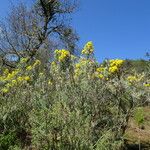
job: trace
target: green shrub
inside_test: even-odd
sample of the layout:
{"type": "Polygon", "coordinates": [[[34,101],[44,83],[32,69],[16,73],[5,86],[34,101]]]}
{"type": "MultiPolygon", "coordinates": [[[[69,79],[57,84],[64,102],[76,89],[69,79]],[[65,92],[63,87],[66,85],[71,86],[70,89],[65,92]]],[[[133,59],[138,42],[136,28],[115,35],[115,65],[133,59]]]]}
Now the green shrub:
{"type": "MultiPolygon", "coordinates": [[[[0,108],[1,112],[0,117],[0,141],[1,145],[0,149],[26,149],[30,147],[40,150],[60,149],[63,150],[78,149],[82,150],[86,149],[93,150],[118,150],[122,148],[124,143],[124,134],[126,130],[130,116],[135,108],[149,102],[149,83],[148,72],[143,72],[139,74],[133,72],[130,74],[124,66],[125,61],[119,59],[111,60],[107,60],[102,64],[97,63],[93,56],[93,47],[91,42],[84,47],[83,56],[77,59],[66,50],[57,50],[55,53],[55,60],[49,64],[46,70],[42,68],[42,64],[38,59],[29,64],[25,60],[27,59],[22,60],[14,70],[4,70],[0,77],[0,108]]],[[[136,114],[138,123],[142,123],[143,119],[141,111],[136,114]]]]}

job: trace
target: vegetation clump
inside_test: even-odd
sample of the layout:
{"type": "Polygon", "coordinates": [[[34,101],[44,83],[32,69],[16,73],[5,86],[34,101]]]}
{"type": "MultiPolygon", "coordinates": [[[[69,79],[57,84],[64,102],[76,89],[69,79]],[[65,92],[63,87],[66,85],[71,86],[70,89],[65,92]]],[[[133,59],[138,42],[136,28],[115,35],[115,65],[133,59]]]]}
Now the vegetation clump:
{"type": "MultiPolygon", "coordinates": [[[[149,104],[149,86],[150,81],[148,77],[149,70],[137,74],[134,70],[129,73],[125,60],[118,59],[106,60],[101,64],[96,61],[94,57],[94,47],[92,42],[88,42],[83,49],[81,56],[73,56],[69,51],[64,49],[54,51],[54,60],[50,62],[46,69],[42,67],[43,65],[40,60],[36,59],[31,62],[26,58],[21,59],[16,68],[12,69],[6,69],[0,68],[3,70],[0,76],[0,149],[5,150],[22,149],[29,149],[48,150],[53,149],[70,150],[75,149],[88,150],[121,150],[124,146],[125,137],[124,136],[128,125],[129,119],[134,113],[133,113],[139,106],[141,107],[149,104]]],[[[136,120],[140,123],[144,121],[141,111],[138,111],[135,116],[136,120]]]]}

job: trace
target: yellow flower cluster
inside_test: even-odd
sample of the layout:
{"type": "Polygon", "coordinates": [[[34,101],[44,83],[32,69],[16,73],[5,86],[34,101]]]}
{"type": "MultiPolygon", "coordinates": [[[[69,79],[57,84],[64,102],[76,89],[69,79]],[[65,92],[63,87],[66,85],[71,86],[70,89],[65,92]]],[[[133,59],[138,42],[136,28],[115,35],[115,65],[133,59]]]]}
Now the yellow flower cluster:
{"type": "Polygon", "coordinates": [[[74,78],[77,79],[83,79],[84,77],[88,77],[90,79],[94,77],[93,73],[94,71],[95,61],[92,59],[90,59],[80,58],[76,64],[75,62],[74,69],[74,78]]]}
{"type": "Polygon", "coordinates": [[[56,61],[52,61],[50,65],[50,72],[52,72],[55,76],[57,74],[58,76],[60,72],[59,68],[60,70],[59,65],[60,64],[56,61]]]}
{"type": "Polygon", "coordinates": [[[82,68],[81,70],[82,64],[80,63],[76,63],[78,64],[75,64],[74,74],[75,72],[74,77],[76,80],[82,73],[82,68]]]}
{"type": "Polygon", "coordinates": [[[145,83],[144,86],[146,87],[150,87],[150,83],[145,83]]]}
{"type": "Polygon", "coordinates": [[[135,76],[130,75],[130,76],[127,77],[127,81],[131,83],[139,81],[137,80],[139,79],[135,76]]]}
{"type": "Polygon", "coordinates": [[[102,65],[95,70],[97,71],[93,74],[95,74],[95,77],[106,80],[109,80],[110,75],[118,72],[119,71],[121,66],[123,65],[124,61],[125,60],[117,59],[111,59],[113,60],[109,60],[108,65],[102,65]]]}
{"type": "Polygon", "coordinates": [[[70,56],[71,56],[69,51],[64,49],[60,50],[55,50],[55,55],[56,59],[60,62],[64,62],[70,58],[70,56]]]}
{"type": "Polygon", "coordinates": [[[29,59],[30,58],[21,58],[20,63],[26,63],[29,59]]]}
{"type": "Polygon", "coordinates": [[[52,85],[53,84],[51,80],[48,80],[48,85],[52,85]]]}
{"type": "Polygon", "coordinates": [[[104,79],[104,75],[102,74],[98,74],[98,78],[103,79],[104,79]]]}
{"type": "Polygon", "coordinates": [[[35,59],[35,63],[33,64],[33,68],[34,67],[41,64],[41,61],[37,59],[36,61],[35,59]]]}
{"type": "Polygon", "coordinates": [[[9,73],[8,69],[6,69],[3,74],[4,75],[0,76],[0,81],[3,82],[11,80],[21,71],[18,69],[15,70],[10,73],[9,73]]]}
{"type": "Polygon", "coordinates": [[[5,93],[9,92],[10,88],[11,88],[19,84],[19,83],[23,83],[22,82],[31,80],[32,79],[28,76],[20,76],[15,79],[10,80],[7,84],[5,84],[4,88],[2,88],[1,92],[4,93],[5,93]]]}
{"type": "Polygon", "coordinates": [[[9,72],[8,68],[7,70],[6,68],[3,73],[3,75],[7,75],[9,72]]]}
{"type": "Polygon", "coordinates": [[[89,55],[93,53],[94,51],[94,47],[92,41],[89,41],[84,47],[82,51],[82,54],[89,55]]]}
{"type": "Polygon", "coordinates": [[[33,67],[30,65],[26,67],[27,72],[28,71],[32,70],[33,67]]]}
{"type": "Polygon", "coordinates": [[[143,78],[145,76],[142,74],[136,74],[134,75],[130,75],[127,77],[127,81],[130,83],[140,82],[143,78]]]}
{"type": "MultiPolygon", "coordinates": [[[[82,54],[84,54],[84,56],[78,57],[78,58],[73,55],[71,55],[69,51],[64,49],[60,50],[55,50],[55,58],[56,58],[50,65],[50,73],[52,73],[54,78],[54,80],[49,80],[46,75],[47,72],[43,72],[39,72],[39,76],[40,80],[38,81],[42,81],[48,79],[47,83],[48,85],[52,85],[52,81],[54,82],[53,84],[59,80],[63,82],[63,76],[67,77],[67,79],[75,79],[75,83],[77,81],[81,81],[84,79],[91,79],[103,81],[107,81],[107,80],[111,81],[115,76],[116,75],[120,80],[119,76],[121,72],[121,68],[124,64],[124,60],[118,59],[113,59],[108,61],[102,62],[104,63],[100,65],[93,59],[90,58],[92,57],[86,57],[93,53],[94,49],[93,44],[91,41],[85,45],[83,51],[82,49],[82,54]],[[61,73],[61,69],[65,68],[69,63],[71,64],[69,69],[64,71],[63,69],[63,73],[61,73]],[[71,72],[72,74],[67,74],[71,72]]],[[[41,64],[40,60],[36,60],[32,63],[31,64],[27,64],[26,61],[27,63],[28,58],[22,58],[19,63],[26,63],[26,64],[22,65],[18,65],[18,69],[11,71],[7,69],[4,70],[2,75],[0,77],[0,84],[4,87],[0,89],[0,92],[5,93],[9,92],[10,88],[20,86],[25,84],[29,82],[26,81],[30,81],[35,72],[34,69],[37,66],[41,64]]],[[[143,78],[144,74],[143,75],[139,75],[135,74],[136,75],[126,75],[126,82],[130,84],[141,81],[141,78],[144,82],[143,78]]],[[[150,86],[148,79],[146,83],[139,82],[143,84],[141,85],[149,88],[150,86]]],[[[40,68],[36,71],[41,71],[40,68]]]]}
{"type": "Polygon", "coordinates": [[[111,73],[115,73],[119,71],[120,67],[123,65],[124,61],[125,60],[117,59],[111,59],[113,60],[109,60],[109,67],[108,71],[111,73]]]}
{"type": "Polygon", "coordinates": [[[3,93],[8,93],[9,92],[8,88],[4,88],[0,91],[3,93]]]}
{"type": "Polygon", "coordinates": [[[74,78],[77,79],[78,79],[79,75],[80,77],[86,67],[87,64],[89,64],[89,60],[85,59],[80,59],[78,63],[75,64],[74,73],[75,73],[74,78]]]}
{"type": "Polygon", "coordinates": [[[30,81],[32,79],[28,76],[21,76],[17,78],[17,81],[21,83],[21,82],[26,81],[30,81]]]}
{"type": "Polygon", "coordinates": [[[101,79],[104,79],[104,74],[103,76],[105,69],[105,68],[101,66],[102,67],[100,67],[96,69],[96,74],[95,72],[96,76],[97,77],[101,79]]]}
{"type": "Polygon", "coordinates": [[[100,73],[102,73],[105,69],[105,68],[101,66],[102,67],[97,68],[96,71],[100,73]]]}
{"type": "MultiPolygon", "coordinates": [[[[26,73],[25,74],[21,68],[17,69],[12,70],[14,71],[10,71],[7,69],[5,69],[0,77],[0,82],[3,86],[3,87],[0,91],[0,92],[5,93],[9,92],[10,88],[11,88],[20,84],[26,81],[30,81],[31,79],[26,73]]],[[[29,66],[25,69],[28,70],[32,69],[32,66],[29,66]]],[[[39,61],[35,61],[35,65],[41,64],[40,63],[39,61]]],[[[24,61],[26,60],[21,60],[24,61]]]]}
{"type": "Polygon", "coordinates": [[[41,64],[41,61],[37,59],[37,61],[36,59],[33,65],[30,65],[26,67],[26,71],[29,71],[36,67],[36,66],[41,64]]]}

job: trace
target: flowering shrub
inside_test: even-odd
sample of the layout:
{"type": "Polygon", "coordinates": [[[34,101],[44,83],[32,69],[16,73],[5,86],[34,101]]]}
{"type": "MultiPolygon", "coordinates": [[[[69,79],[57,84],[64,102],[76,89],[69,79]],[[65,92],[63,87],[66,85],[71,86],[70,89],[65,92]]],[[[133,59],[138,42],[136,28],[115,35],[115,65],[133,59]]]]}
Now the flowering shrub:
{"type": "Polygon", "coordinates": [[[25,65],[24,67],[24,65],[28,59],[26,58],[24,58],[20,60],[20,65],[19,63],[18,68],[17,68],[12,71],[7,70],[9,69],[5,69],[3,73],[0,77],[0,82],[3,86],[3,87],[0,91],[2,93],[8,93],[11,89],[12,88],[16,88],[14,87],[20,86],[20,85],[25,83],[31,81],[33,75],[30,76],[30,71],[34,70],[38,66],[42,63],[38,60],[37,60],[31,65],[25,65]],[[24,69],[26,70],[24,73],[24,69]]]}
{"type": "Polygon", "coordinates": [[[68,58],[69,60],[70,56],[70,52],[64,49],[60,50],[55,50],[55,57],[57,61],[58,59],[58,62],[66,62],[68,58]]]}
{"type": "Polygon", "coordinates": [[[142,105],[149,102],[149,82],[148,73],[144,72],[141,74],[127,73],[128,68],[124,68],[125,60],[116,59],[112,60],[108,60],[101,64],[97,63],[93,56],[94,50],[93,42],[88,42],[82,51],[82,57],[76,57],[70,54],[70,52],[66,50],[56,50],[54,59],[48,66],[46,70],[42,68],[42,63],[38,60],[34,60],[32,63],[28,61],[28,58],[23,58],[18,65],[18,67],[12,70],[6,69],[3,72],[0,76],[0,108],[1,112],[0,117],[0,149],[6,149],[20,147],[17,149],[26,149],[30,147],[34,149],[43,149],[47,150],[52,149],[62,149],[66,150],[75,149],[88,150],[110,149],[115,150],[123,147],[124,141],[124,135],[128,122],[130,116],[136,106],[142,105]]]}
{"type": "Polygon", "coordinates": [[[114,73],[118,72],[120,68],[124,62],[124,60],[117,59],[115,60],[110,60],[109,63],[109,71],[110,73],[114,73]]]}
{"type": "Polygon", "coordinates": [[[89,55],[93,54],[94,50],[93,44],[92,41],[89,41],[84,47],[83,51],[82,49],[82,54],[86,55],[90,56],[89,55]]]}

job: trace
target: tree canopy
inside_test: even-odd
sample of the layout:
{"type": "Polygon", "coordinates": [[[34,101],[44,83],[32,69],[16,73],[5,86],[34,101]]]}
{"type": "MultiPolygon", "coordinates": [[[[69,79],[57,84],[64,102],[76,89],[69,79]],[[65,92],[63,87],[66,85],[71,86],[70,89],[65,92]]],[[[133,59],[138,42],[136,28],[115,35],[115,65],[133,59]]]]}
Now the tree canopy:
{"type": "Polygon", "coordinates": [[[33,5],[27,7],[23,2],[16,6],[13,6],[5,22],[2,22],[0,26],[1,29],[0,44],[1,61],[6,65],[12,66],[12,60],[19,60],[23,57],[29,57],[32,59],[37,56],[41,56],[45,57],[44,60],[48,57],[47,59],[49,59],[50,52],[59,47],[58,45],[61,45],[66,48],[74,54],[76,47],[76,43],[78,40],[78,36],[70,25],[70,21],[71,17],[70,16],[76,9],[78,5],[77,0],[35,0],[33,5]],[[11,56],[11,64],[9,62],[11,56]],[[17,59],[12,59],[14,57],[17,59]]]}

